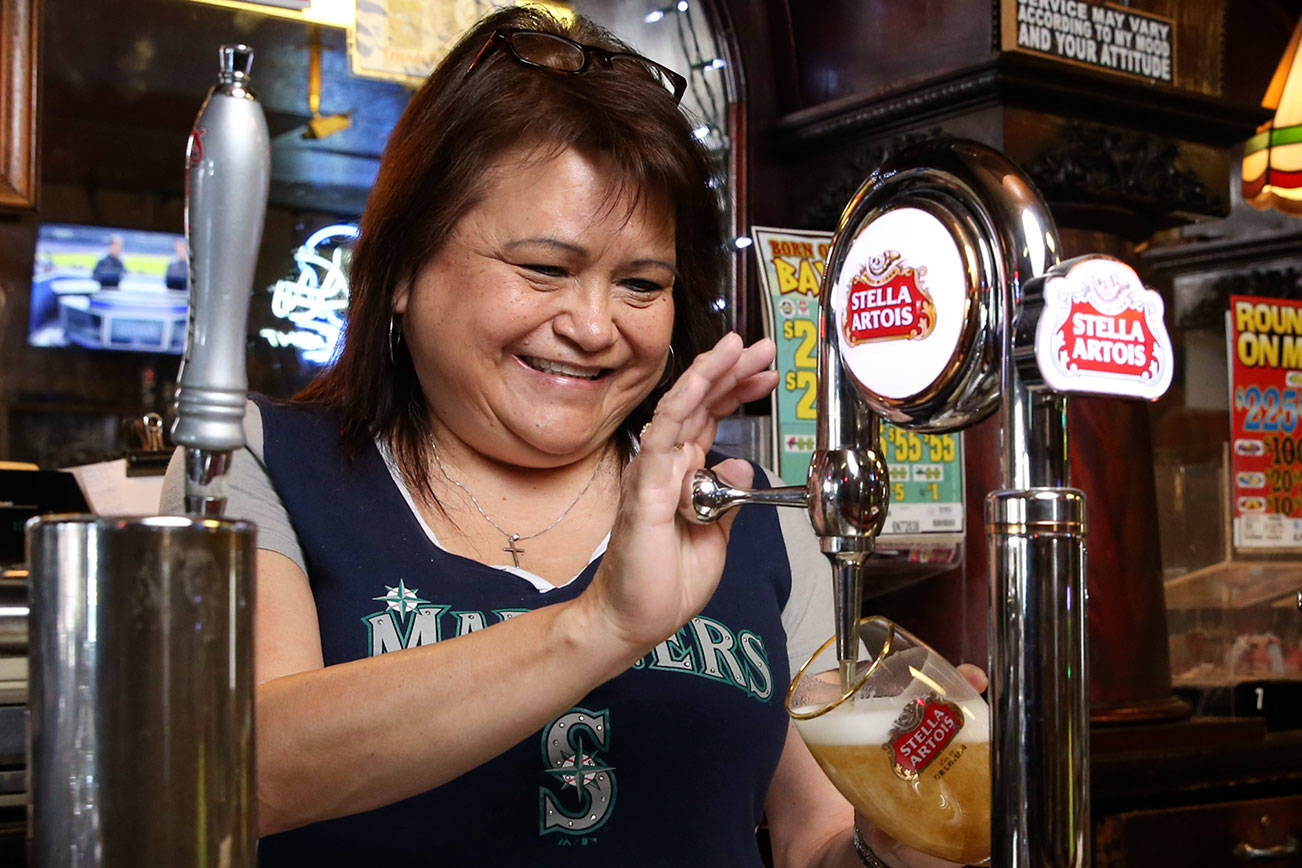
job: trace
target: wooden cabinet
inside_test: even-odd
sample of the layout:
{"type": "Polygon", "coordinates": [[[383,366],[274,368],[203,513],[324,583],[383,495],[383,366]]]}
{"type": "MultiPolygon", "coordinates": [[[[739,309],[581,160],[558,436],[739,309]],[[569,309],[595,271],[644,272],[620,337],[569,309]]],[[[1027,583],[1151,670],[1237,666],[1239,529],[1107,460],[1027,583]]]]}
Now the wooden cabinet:
{"type": "Polygon", "coordinates": [[[1123,866],[1213,866],[1258,865],[1279,868],[1302,865],[1302,795],[1218,803],[1190,807],[1135,811],[1107,816],[1095,825],[1094,868],[1119,868],[1123,866]]]}
{"type": "Polygon", "coordinates": [[[1180,723],[1149,726],[1095,727],[1092,733],[1091,777],[1093,830],[1093,868],[1228,868],[1259,865],[1263,868],[1302,868],[1302,731],[1267,732],[1261,720],[1197,718],[1180,723]]]}

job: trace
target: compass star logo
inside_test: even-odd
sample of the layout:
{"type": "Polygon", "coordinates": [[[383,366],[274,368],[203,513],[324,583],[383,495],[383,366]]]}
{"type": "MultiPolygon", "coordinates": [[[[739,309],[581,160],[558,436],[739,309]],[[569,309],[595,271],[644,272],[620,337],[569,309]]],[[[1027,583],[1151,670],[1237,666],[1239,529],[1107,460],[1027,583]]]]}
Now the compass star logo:
{"type": "Polygon", "coordinates": [[[563,783],[563,788],[572,787],[576,790],[583,789],[595,781],[599,772],[611,771],[612,767],[599,763],[595,756],[580,750],[576,755],[570,756],[562,760],[561,767],[552,773],[559,776],[563,783]],[[570,770],[581,770],[581,774],[565,774],[570,770]],[[582,783],[578,780],[582,777],[582,783]]]}
{"type": "Polygon", "coordinates": [[[386,611],[395,611],[405,620],[406,616],[417,609],[419,605],[430,601],[419,598],[417,594],[417,589],[407,589],[404,580],[400,579],[399,585],[395,587],[385,585],[387,590],[386,594],[371,599],[386,603],[386,611]]]}

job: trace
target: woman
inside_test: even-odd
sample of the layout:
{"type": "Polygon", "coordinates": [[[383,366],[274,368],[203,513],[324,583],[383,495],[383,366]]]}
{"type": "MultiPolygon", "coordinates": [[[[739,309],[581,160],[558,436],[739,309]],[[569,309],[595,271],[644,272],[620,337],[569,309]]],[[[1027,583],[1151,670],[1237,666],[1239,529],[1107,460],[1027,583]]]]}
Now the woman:
{"type": "MultiPolygon", "coordinates": [[[[861,864],[850,841],[853,814],[810,758],[781,707],[791,656],[801,659],[831,631],[827,570],[802,514],[754,508],[705,527],[683,519],[683,481],[706,462],[718,420],[774,388],[773,344],[721,336],[716,311],[723,245],[708,163],[676,105],[684,82],[583,20],[565,26],[535,11],[514,7],[487,18],[458,44],[414,99],[392,134],[354,253],[348,336],[339,362],[288,406],[260,400],[249,412],[250,449],[236,458],[229,511],[259,522],[256,652],[260,858],[266,865],[359,865],[394,856],[416,864],[758,865],[755,824],[766,815],[778,864],[861,864]]],[[[751,466],[728,459],[715,468],[734,485],[751,484],[751,466]]]]}

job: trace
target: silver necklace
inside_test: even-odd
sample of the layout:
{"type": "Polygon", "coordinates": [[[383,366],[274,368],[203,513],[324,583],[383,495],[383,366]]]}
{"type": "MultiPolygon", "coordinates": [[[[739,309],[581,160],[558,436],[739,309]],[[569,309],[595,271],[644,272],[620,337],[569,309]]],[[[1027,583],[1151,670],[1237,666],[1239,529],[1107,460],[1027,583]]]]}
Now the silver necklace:
{"type": "Polygon", "coordinates": [[[520,567],[520,556],[526,552],[517,546],[518,542],[525,541],[538,537],[556,527],[572,510],[588,491],[596,478],[609,448],[609,442],[605,447],[589,479],[584,487],[561,513],[552,522],[542,529],[527,535],[510,532],[501,526],[489,516],[473,493],[461,482],[451,477],[442,461],[432,436],[430,442],[435,461],[443,477],[450,483],[463,491],[482,518],[506,538],[507,544],[502,550],[511,554],[515,566],[520,567]]]}

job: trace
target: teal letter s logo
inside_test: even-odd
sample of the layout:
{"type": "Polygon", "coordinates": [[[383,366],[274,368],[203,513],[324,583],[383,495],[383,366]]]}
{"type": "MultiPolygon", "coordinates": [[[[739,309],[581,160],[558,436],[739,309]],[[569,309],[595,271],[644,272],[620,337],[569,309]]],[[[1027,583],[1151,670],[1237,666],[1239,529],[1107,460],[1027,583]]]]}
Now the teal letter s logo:
{"type": "Polygon", "coordinates": [[[559,794],[546,787],[540,788],[540,833],[590,834],[606,822],[613,808],[615,793],[613,767],[606,765],[597,750],[608,750],[610,742],[608,710],[595,713],[582,708],[574,708],[557,718],[543,732],[542,748],[545,770],[560,784],[559,794]],[[573,797],[566,792],[573,787],[573,797]]]}

